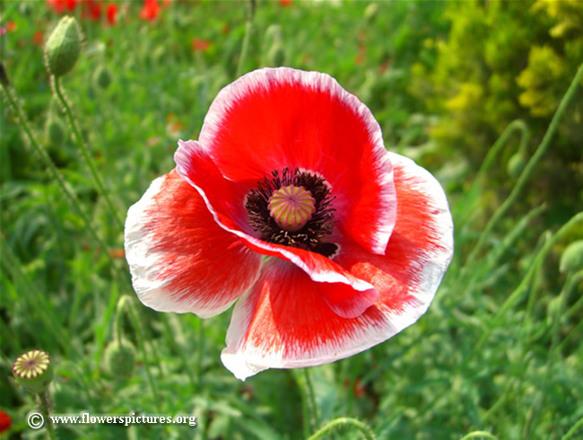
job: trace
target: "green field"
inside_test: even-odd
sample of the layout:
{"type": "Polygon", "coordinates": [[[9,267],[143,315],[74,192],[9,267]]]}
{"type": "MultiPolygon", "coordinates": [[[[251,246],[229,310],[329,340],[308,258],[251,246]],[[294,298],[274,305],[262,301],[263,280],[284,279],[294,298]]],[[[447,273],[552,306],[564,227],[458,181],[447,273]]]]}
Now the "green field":
{"type": "Polygon", "coordinates": [[[362,438],[395,439],[583,439],[583,0],[471,1],[214,1],[208,0],[34,1],[0,0],[1,97],[0,132],[0,408],[13,422],[0,438],[118,439],[161,438],[239,439],[362,438]],[[219,91],[244,73],[266,66],[286,66],[329,74],[368,106],[381,126],[386,149],[411,158],[438,178],[447,196],[454,221],[454,258],[427,313],[415,324],[385,342],[352,357],[312,368],[264,371],[241,382],[219,360],[232,311],[204,320],[192,314],[159,313],[143,305],[134,292],[124,254],[124,222],[128,208],[140,198],[154,178],[173,170],[177,139],[198,139],[207,109],[219,91]],[[10,369],[17,356],[35,348],[49,353],[55,374],[45,394],[52,414],[128,415],[196,416],[197,428],[176,424],[65,424],[33,431],[27,424],[27,414],[41,407],[39,399],[16,382],[10,369]],[[80,55],[72,70],[56,80],[47,72],[42,49],[52,30],[64,14],[76,17],[83,35],[80,55]],[[111,353],[120,337],[129,342],[133,359],[111,361],[111,353]]]}

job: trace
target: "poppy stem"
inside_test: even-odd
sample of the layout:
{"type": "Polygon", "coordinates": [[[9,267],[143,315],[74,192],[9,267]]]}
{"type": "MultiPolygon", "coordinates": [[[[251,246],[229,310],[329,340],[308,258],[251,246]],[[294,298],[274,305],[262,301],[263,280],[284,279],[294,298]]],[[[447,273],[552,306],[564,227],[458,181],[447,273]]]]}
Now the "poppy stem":
{"type": "Polygon", "coordinates": [[[37,395],[38,401],[39,409],[43,417],[45,424],[45,426],[48,436],[51,440],[55,440],[57,437],[51,420],[49,416],[49,410],[50,406],[48,392],[46,389],[37,395]]]}
{"type": "Polygon", "coordinates": [[[471,263],[476,259],[490,235],[494,227],[508,211],[525,187],[534,170],[550,146],[556,132],[559,124],[569,105],[576,95],[576,93],[583,78],[583,64],[581,64],[578,69],[569,87],[561,100],[557,109],[541,142],[528,162],[520,175],[516,184],[510,194],[502,204],[496,211],[484,229],[477,243],[469,255],[466,262],[466,267],[471,267],[471,263]]]}
{"type": "Polygon", "coordinates": [[[51,84],[55,95],[61,104],[68,122],[72,129],[76,142],[80,149],[85,162],[91,174],[98,191],[105,200],[111,213],[119,228],[123,231],[123,223],[115,206],[106,190],[102,180],[91,156],[89,147],[80,130],[79,125],[73,113],[61,86],[61,80],[59,77],[51,76],[51,84]]]}
{"type": "Polygon", "coordinates": [[[248,0],[248,7],[246,24],[246,28],[244,38],[242,44],[236,72],[236,76],[239,77],[243,72],[244,67],[246,59],[248,55],[249,46],[251,37],[253,30],[253,23],[255,12],[256,5],[254,0],[248,0]]]}
{"type": "Polygon", "coordinates": [[[308,408],[310,415],[310,424],[312,429],[318,428],[319,424],[319,420],[318,407],[315,394],[310,372],[308,368],[304,368],[303,370],[305,382],[307,393],[307,398],[308,408]]]}
{"type": "Polygon", "coordinates": [[[351,429],[359,431],[366,440],[375,440],[376,436],[370,427],[365,423],[357,419],[346,417],[340,417],[329,422],[307,439],[310,440],[317,440],[322,438],[335,432],[351,429]]]}
{"type": "Polygon", "coordinates": [[[65,179],[52,160],[44,148],[39,143],[30,126],[24,111],[14,91],[10,86],[8,81],[1,82],[9,106],[16,118],[17,123],[24,132],[29,143],[44,163],[54,181],[55,180],[77,214],[82,219],[84,226],[98,245],[105,250],[108,248],[107,244],[100,238],[96,231],[92,226],[89,218],[83,209],[80,202],[72,191],[68,187],[65,179]]]}

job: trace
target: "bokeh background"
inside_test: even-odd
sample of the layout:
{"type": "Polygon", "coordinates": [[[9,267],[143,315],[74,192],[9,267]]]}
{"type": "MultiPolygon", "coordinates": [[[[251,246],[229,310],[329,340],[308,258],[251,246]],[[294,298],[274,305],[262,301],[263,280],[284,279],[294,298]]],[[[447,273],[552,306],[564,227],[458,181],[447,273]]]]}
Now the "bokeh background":
{"type": "MultiPolygon", "coordinates": [[[[37,347],[51,353],[56,374],[49,390],[54,412],[193,414],[200,419],[196,430],[181,426],[59,426],[58,438],[132,438],[287,439],[306,438],[335,417],[354,417],[368,424],[378,438],[456,439],[461,438],[539,439],[582,438],[583,396],[583,265],[583,105],[582,80],[571,84],[583,59],[583,2],[579,0],[468,1],[275,1],[85,0],[1,1],[0,57],[10,83],[4,89],[0,121],[0,268],[0,408],[13,422],[0,438],[35,438],[24,417],[37,403],[11,379],[10,365],[21,352],[37,347]],[[413,158],[437,176],[448,194],[456,228],[456,256],[429,312],[415,325],[385,343],[352,358],[309,370],[315,390],[316,409],[312,408],[303,372],[270,370],[241,383],[222,367],[219,360],[230,312],[204,322],[194,316],[155,313],[141,305],[132,292],[123,253],[123,232],[116,220],[140,197],[152,179],[171,170],[177,138],[196,138],[209,105],[219,90],[240,74],[264,66],[282,65],[329,73],[370,107],[382,128],[387,148],[413,158]],[[113,213],[92,177],[83,148],[53,94],[43,60],[43,44],[63,14],[76,16],[84,35],[82,53],[74,69],[61,80],[83,141],[117,212],[113,213]],[[135,347],[132,360],[113,366],[110,357],[115,319],[125,339],[135,347]],[[31,141],[5,94],[10,93],[22,108],[35,143],[31,141]],[[72,202],[54,177],[55,169],[77,201],[72,202]],[[130,297],[121,310],[117,303],[124,294],[130,297]],[[245,56],[241,56],[245,38],[249,40],[245,56]],[[557,113],[562,98],[566,107],[557,113]]],[[[329,438],[359,438],[357,431],[345,427],[329,438]]]]}

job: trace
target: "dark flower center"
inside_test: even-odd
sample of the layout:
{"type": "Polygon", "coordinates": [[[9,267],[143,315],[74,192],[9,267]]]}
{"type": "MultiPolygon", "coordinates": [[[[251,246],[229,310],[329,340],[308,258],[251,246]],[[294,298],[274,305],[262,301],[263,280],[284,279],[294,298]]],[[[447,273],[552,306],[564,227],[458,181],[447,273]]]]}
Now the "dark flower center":
{"type": "Polygon", "coordinates": [[[261,239],[270,242],[304,249],[319,253],[328,257],[334,256],[338,249],[338,245],[325,241],[332,231],[334,209],[332,205],[333,198],[331,195],[330,186],[321,176],[308,171],[296,169],[292,171],[286,168],[280,172],[276,170],[272,172],[271,177],[265,178],[258,182],[257,187],[248,192],[245,200],[250,226],[259,234],[261,239]]]}

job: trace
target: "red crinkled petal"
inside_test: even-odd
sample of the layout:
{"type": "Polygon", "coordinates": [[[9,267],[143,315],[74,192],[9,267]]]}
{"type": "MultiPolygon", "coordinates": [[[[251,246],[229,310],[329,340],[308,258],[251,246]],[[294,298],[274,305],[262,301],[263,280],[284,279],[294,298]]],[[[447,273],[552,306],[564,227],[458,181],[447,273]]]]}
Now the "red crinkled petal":
{"type": "Polygon", "coordinates": [[[198,193],[174,171],[154,180],[140,200],[129,209],[125,227],[125,252],[132,276],[132,283],[141,301],[146,305],[158,311],[175,312],[191,312],[205,318],[218,314],[226,309],[253,284],[259,274],[260,256],[250,250],[235,236],[225,231],[216,224],[198,193]]]}
{"type": "Polygon", "coordinates": [[[354,96],[342,88],[331,76],[317,72],[309,72],[288,68],[265,68],[248,73],[222,90],[213,102],[205,119],[199,142],[209,153],[223,176],[235,182],[255,182],[270,175],[273,170],[301,168],[319,173],[331,184],[337,210],[335,220],[341,233],[371,252],[380,254],[384,252],[395,222],[396,206],[392,167],[385,152],[381,130],[369,109],[354,96]]]}
{"type": "Polygon", "coordinates": [[[252,290],[237,303],[227,335],[227,345],[222,354],[222,361],[238,378],[243,379],[267,368],[286,368],[311,366],[331,362],[357,353],[388,339],[413,323],[426,311],[448,266],[453,251],[452,222],[446,198],[438,182],[425,170],[402,156],[391,154],[395,169],[395,179],[399,204],[399,213],[395,227],[384,256],[374,255],[353,244],[346,244],[337,261],[356,276],[371,283],[380,295],[378,302],[356,318],[346,319],[333,312],[326,300],[328,294],[327,289],[335,288],[334,284],[315,283],[293,266],[281,261],[269,262],[252,290]]]}
{"type": "MultiPolygon", "coordinates": [[[[250,188],[255,186],[256,182],[233,182],[223,178],[207,150],[203,149],[200,144],[194,141],[181,142],[175,157],[178,171],[199,193],[205,201],[208,209],[217,223],[222,228],[240,238],[252,249],[262,254],[282,258],[293,263],[309,274],[314,281],[348,284],[358,291],[365,291],[373,289],[370,284],[355,277],[331,259],[319,254],[298,248],[269,243],[254,237],[247,223],[246,212],[244,206],[244,198],[250,188]]],[[[374,298],[374,294],[369,293],[368,298],[374,298]]],[[[354,313],[348,310],[348,314],[354,313]]]]}

